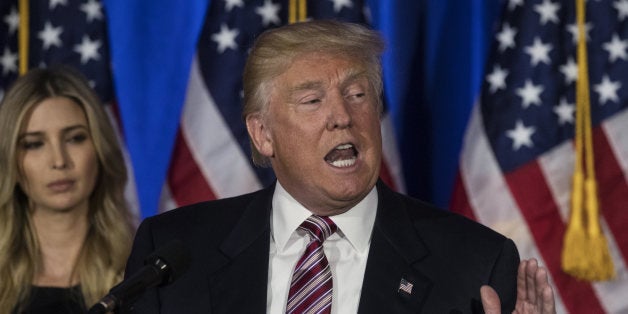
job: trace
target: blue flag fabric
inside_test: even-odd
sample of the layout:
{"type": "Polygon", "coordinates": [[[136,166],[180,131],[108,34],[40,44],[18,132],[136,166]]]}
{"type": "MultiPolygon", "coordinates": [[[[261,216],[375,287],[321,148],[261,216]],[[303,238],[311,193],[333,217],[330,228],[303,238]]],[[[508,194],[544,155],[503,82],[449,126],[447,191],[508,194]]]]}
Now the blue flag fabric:
{"type": "Polygon", "coordinates": [[[210,1],[202,0],[187,0],[183,2],[164,0],[105,0],[110,30],[112,62],[114,69],[114,77],[124,132],[134,171],[142,217],[155,214],[169,162],[187,85],[188,74],[205,13],[210,1]]]}
{"type": "Polygon", "coordinates": [[[491,38],[502,2],[498,0],[481,0],[459,1],[451,0],[389,1],[370,0],[374,27],[380,30],[387,41],[387,50],[383,56],[385,92],[392,117],[403,166],[407,193],[444,207],[448,205],[454,183],[464,130],[480,84],[491,38]]]}

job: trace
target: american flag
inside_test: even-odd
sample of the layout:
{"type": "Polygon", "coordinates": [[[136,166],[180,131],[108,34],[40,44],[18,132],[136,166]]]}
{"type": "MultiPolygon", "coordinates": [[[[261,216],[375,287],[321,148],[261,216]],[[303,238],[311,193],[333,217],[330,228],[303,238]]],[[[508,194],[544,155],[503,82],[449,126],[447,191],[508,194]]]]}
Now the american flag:
{"type": "MultiPolygon", "coordinates": [[[[46,67],[56,64],[64,64],[74,67],[82,72],[105,105],[115,126],[117,125],[115,96],[113,90],[106,22],[103,4],[98,0],[66,0],[28,1],[29,5],[27,11],[19,12],[18,0],[0,1],[0,99],[12,82],[16,80],[19,75],[20,52],[18,50],[18,36],[21,15],[28,17],[28,68],[46,67]]],[[[137,202],[130,163],[127,162],[130,178],[126,191],[126,196],[132,208],[137,208],[137,202]]]]}
{"type": "Polygon", "coordinates": [[[575,14],[575,1],[539,0],[509,0],[504,6],[501,21],[496,32],[490,58],[485,71],[486,76],[465,137],[460,164],[460,175],[451,207],[510,237],[515,241],[523,258],[537,257],[548,269],[556,291],[558,313],[628,313],[628,274],[625,269],[628,256],[628,113],[628,0],[586,1],[586,33],[595,159],[602,228],[608,242],[616,273],[616,279],[602,282],[579,281],[561,270],[561,252],[570,210],[571,181],[574,167],[575,82],[578,78],[576,48],[578,37],[575,14]]]}
{"type": "MultiPolygon", "coordinates": [[[[274,175],[270,169],[257,168],[250,162],[250,150],[246,128],[241,118],[242,102],[242,90],[241,75],[248,51],[257,35],[265,30],[288,23],[291,5],[306,4],[307,19],[330,18],[366,24],[365,5],[359,1],[277,1],[265,0],[249,1],[229,0],[225,1],[212,1],[208,9],[192,63],[185,102],[167,177],[160,204],[160,211],[204,200],[228,197],[256,190],[274,181],[274,175]]],[[[403,190],[400,165],[391,125],[386,114],[381,122],[385,145],[389,145],[381,177],[396,189],[403,190]]]]}
{"type": "MultiPolygon", "coordinates": [[[[113,98],[113,94],[111,74],[109,67],[109,52],[104,14],[102,4],[97,0],[80,1],[76,0],[51,0],[49,1],[29,1],[30,5],[28,14],[29,22],[29,68],[43,67],[58,63],[70,65],[80,70],[88,79],[103,101],[110,102],[113,98]]],[[[18,9],[18,0],[0,2],[0,16],[2,20],[0,24],[0,89],[3,90],[18,77],[18,35],[20,19],[20,13],[18,9]]]]}
{"type": "Polygon", "coordinates": [[[399,292],[402,291],[407,294],[410,295],[412,292],[413,284],[405,279],[406,278],[402,278],[400,282],[399,288],[398,290],[399,292]]]}

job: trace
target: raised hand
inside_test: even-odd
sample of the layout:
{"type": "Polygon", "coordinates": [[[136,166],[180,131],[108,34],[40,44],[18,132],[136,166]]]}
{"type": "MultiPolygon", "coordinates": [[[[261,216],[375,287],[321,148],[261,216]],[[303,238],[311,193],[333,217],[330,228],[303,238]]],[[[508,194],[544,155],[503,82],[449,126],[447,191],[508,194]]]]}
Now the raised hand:
{"type": "MultiPolygon", "coordinates": [[[[517,283],[517,297],[515,307],[513,314],[556,314],[553,290],[549,283],[547,271],[544,267],[540,267],[535,259],[521,260],[518,270],[517,283]]],[[[500,300],[494,289],[486,285],[481,287],[480,293],[484,309],[486,314],[501,314],[500,300]]]]}

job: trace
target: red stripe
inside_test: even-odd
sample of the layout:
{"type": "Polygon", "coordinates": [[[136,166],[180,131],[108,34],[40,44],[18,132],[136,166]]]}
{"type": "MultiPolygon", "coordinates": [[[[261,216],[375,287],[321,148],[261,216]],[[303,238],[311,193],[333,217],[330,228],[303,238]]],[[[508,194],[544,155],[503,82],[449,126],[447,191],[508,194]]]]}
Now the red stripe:
{"type": "Polygon", "coordinates": [[[398,188],[395,183],[388,167],[387,163],[382,159],[380,171],[380,177],[384,183],[385,183],[392,189],[398,192],[398,188]]]}
{"type": "Polygon", "coordinates": [[[179,128],[177,133],[176,140],[170,167],[168,173],[168,182],[173,197],[178,206],[182,206],[203,201],[216,199],[215,194],[209,184],[204,178],[200,169],[199,169],[179,128]]]}
{"type": "Polygon", "coordinates": [[[551,273],[558,291],[561,296],[568,311],[574,313],[603,313],[604,311],[590,284],[580,281],[564,273],[561,269],[561,252],[564,233],[566,228],[559,214],[558,207],[548,186],[538,163],[534,161],[529,163],[510,173],[506,174],[505,179],[521,212],[527,223],[541,255],[547,264],[547,268],[551,273]]]}
{"type": "Polygon", "coordinates": [[[628,190],[628,184],[625,178],[610,144],[602,128],[596,128],[593,135],[595,158],[596,176],[598,183],[598,191],[600,210],[606,221],[608,226],[613,234],[618,247],[624,260],[628,260],[628,190]]]}
{"type": "Polygon", "coordinates": [[[452,193],[452,199],[449,208],[453,211],[463,215],[473,220],[477,220],[470,203],[468,199],[468,195],[464,186],[464,183],[460,172],[459,170],[455,180],[454,189],[452,193]]]}

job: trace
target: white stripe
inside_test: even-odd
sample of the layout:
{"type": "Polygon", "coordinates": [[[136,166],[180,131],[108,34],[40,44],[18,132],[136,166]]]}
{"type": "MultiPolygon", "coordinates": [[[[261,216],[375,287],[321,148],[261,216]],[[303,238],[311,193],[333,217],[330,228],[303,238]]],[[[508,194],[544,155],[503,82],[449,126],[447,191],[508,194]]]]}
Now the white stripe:
{"type": "Polygon", "coordinates": [[[626,180],[628,180],[628,109],[624,109],[623,112],[616,114],[610,119],[604,122],[603,127],[611,146],[613,149],[616,157],[626,180]]]}
{"type": "Polygon", "coordinates": [[[122,152],[128,176],[124,194],[128,207],[134,216],[134,225],[138,226],[141,219],[138,195],[136,188],[136,182],[134,176],[134,170],[129,153],[128,152],[126,144],[120,130],[118,122],[113,112],[110,104],[105,104],[104,108],[113,127],[116,136],[121,147],[122,152]]]}
{"type": "Polygon", "coordinates": [[[554,199],[558,206],[560,215],[565,224],[568,222],[570,198],[570,188],[572,180],[571,176],[574,169],[574,150],[570,140],[560,145],[544,154],[538,159],[540,166],[554,199]]]}
{"type": "MultiPolygon", "coordinates": [[[[570,200],[573,169],[575,160],[575,152],[571,142],[567,142],[545,154],[539,158],[539,163],[545,178],[556,202],[558,206],[564,223],[567,223],[571,206],[570,200]]],[[[628,289],[628,275],[625,263],[621,255],[614,238],[603,217],[600,217],[602,227],[608,241],[609,247],[617,275],[618,280],[603,282],[593,283],[592,286],[603,308],[609,313],[618,313],[628,311],[628,305],[624,297],[619,298],[618,293],[624,294],[628,289]]]]}
{"type": "Polygon", "coordinates": [[[399,151],[391,118],[389,114],[385,113],[382,118],[381,123],[382,144],[383,156],[384,161],[388,168],[391,176],[396,186],[396,190],[402,193],[406,193],[405,181],[403,175],[402,163],[399,155],[399,151]]]}
{"type": "Polygon", "coordinates": [[[260,189],[261,185],[249,161],[249,157],[244,154],[216,106],[204,83],[199,67],[197,56],[195,56],[192,64],[182,121],[182,134],[186,138],[189,148],[201,171],[215,193],[217,198],[221,198],[239,195],[260,189]]]}
{"type": "Polygon", "coordinates": [[[166,180],[166,183],[163,185],[159,203],[159,213],[160,213],[171,210],[175,208],[180,207],[179,206],[173,198],[171,192],[166,180]]]}
{"type": "MultiPolygon", "coordinates": [[[[462,182],[468,194],[468,199],[478,220],[484,224],[512,239],[516,244],[522,259],[536,258],[542,266],[546,264],[536,246],[530,231],[504,180],[484,132],[478,103],[473,108],[469,125],[465,137],[461,158],[461,172],[462,182]]],[[[566,313],[566,309],[558,292],[555,291],[557,313],[566,313]]],[[[550,273],[550,283],[555,287],[550,273]]]]}

